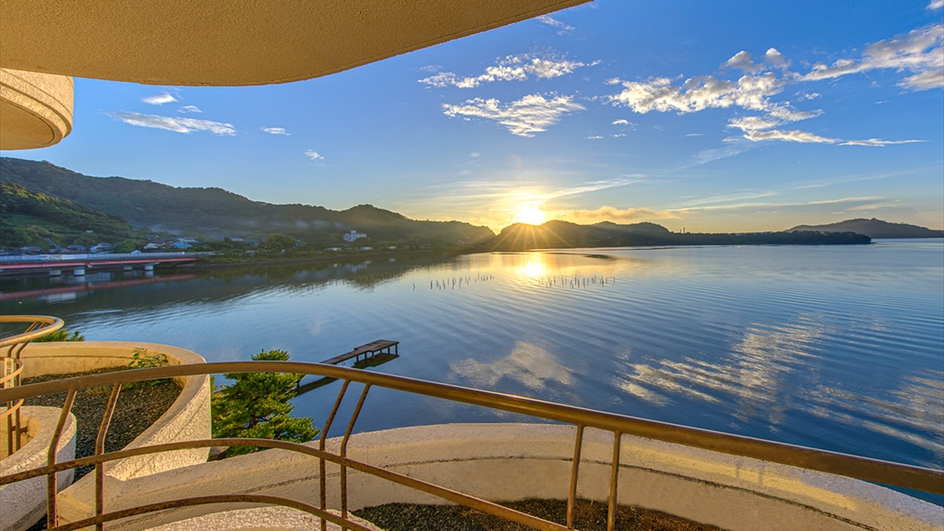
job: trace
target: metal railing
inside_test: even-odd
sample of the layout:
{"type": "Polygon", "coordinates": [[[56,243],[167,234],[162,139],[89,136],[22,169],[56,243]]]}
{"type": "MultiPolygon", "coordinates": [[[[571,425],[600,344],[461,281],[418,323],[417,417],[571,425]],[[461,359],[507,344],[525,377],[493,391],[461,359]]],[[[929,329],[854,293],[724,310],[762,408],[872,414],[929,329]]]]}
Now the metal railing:
{"type": "MultiPolygon", "coordinates": [[[[20,358],[22,351],[31,341],[50,334],[60,329],[64,324],[62,320],[54,317],[38,316],[0,316],[0,325],[18,324],[27,326],[24,332],[0,339],[0,389],[12,388],[20,385],[20,377],[23,371],[23,364],[20,358]]],[[[23,399],[18,400],[6,401],[5,408],[0,414],[0,421],[5,422],[7,430],[3,443],[3,455],[8,456],[21,448],[23,433],[21,413],[20,409],[23,404],[23,399]]]]}
{"type": "Polygon", "coordinates": [[[626,434],[855,478],[908,489],[944,494],[944,472],[935,470],[631,417],[511,395],[315,363],[272,361],[253,361],[181,365],[91,375],[0,390],[0,400],[11,401],[67,390],[67,395],[48,455],[47,465],[32,470],[0,477],[0,486],[45,475],[47,479],[47,502],[48,528],[63,531],[94,525],[101,531],[105,522],[155,511],[205,504],[247,502],[281,505],[304,511],[321,519],[323,530],[330,521],[345,529],[366,530],[348,517],[347,470],[356,470],[540,530],[557,531],[573,529],[575,503],[584,429],[591,428],[612,432],[614,437],[609,491],[608,530],[615,528],[621,435],[626,434]],[[567,506],[566,526],[552,522],[464,493],[352,459],[347,456],[348,442],[369,391],[373,386],[521,414],[549,421],[576,425],[576,434],[567,506]],[[250,372],[294,373],[339,379],[343,382],[330,414],[322,430],[317,448],[289,442],[263,439],[207,439],[169,443],[105,453],[103,441],[122,385],[147,380],[225,373],[245,373],[250,372]],[[319,460],[320,506],[282,497],[241,494],[205,496],[168,501],[104,513],[104,462],[167,451],[202,448],[211,446],[252,446],[283,449],[309,455],[319,460]],[[111,385],[112,393],[98,433],[94,455],[56,464],[55,449],[78,389],[111,385]],[[87,465],[95,465],[95,516],[58,527],[56,472],[87,465]],[[336,454],[326,450],[326,438],[342,401],[352,382],[364,384],[336,454]],[[326,462],[340,466],[340,512],[336,515],[327,509],[326,462]]]}

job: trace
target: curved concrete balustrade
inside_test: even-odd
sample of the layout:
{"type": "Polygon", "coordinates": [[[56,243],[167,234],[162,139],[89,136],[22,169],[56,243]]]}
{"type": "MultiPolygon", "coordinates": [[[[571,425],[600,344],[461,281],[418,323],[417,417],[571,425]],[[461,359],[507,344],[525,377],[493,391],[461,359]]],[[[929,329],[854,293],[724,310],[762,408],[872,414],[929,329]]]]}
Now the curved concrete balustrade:
{"type": "MultiPolygon", "coordinates": [[[[856,529],[937,530],[944,516],[944,508],[865,482],[828,474],[624,435],[620,462],[619,503],[650,508],[731,530],[852,530],[856,529]]],[[[348,451],[351,458],[490,500],[509,501],[531,498],[566,499],[576,430],[570,426],[527,424],[456,424],[404,428],[353,435],[348,451]]],[[[269,451],[187,467],[169,472],[122,481],[110,477],[106,484],[106,512],[148,503],[200,495],[244,493],[284,496],[317,505],[319,496],[318,459],[279,450],[269,451]]],[[[605,503],[608,494],[613,437],[610,433],[586,429],[577,496],[605,503]]],[[[349,509],[392,503],[445,503],[441,499],[364,474],[349,471],[349,509]]],[[[146,529],[223,510],[245,509],[246,503],[226,506],[202,506],[148,515],[116,524],[112,529],[130,530],[146,529]]],[[[339,507],[338,468],[329,464],[327,480],[329,507],[339,507]]],[[[337,453],[340,439],[330,439],[327,448],[337,453]]]]}
{"type": "MultiPolygon", "coordinates": [[[[16,452],[0,461],[0,475],[7,475],[25,471],[45,465],[47,460],[47,453],[61,412],[59,408],[31,406],[24,406],[20,410],[30,441],[16,452]]],[[[0,531],[21,531],[27,529],[44,515],[46,510],[46,477],[44,476],[0,487],[0,506],[2,510],[0,521],[0,531]]],[[[75,436],[76,424],[75,417],[71,413],[67,419],[57,450],[56,459],[59,462],[73,459],[75,454],[75,436]]],[[[60,490],[72,482],[73,470],[59,472],[57,479],[60,490]]],[[[6,437],[6,422],[2,422],[1,436],[6,437]]]]}
{"type": "MultiPolygon", "coordinates": [[[[31,344],[23,351],[21,358],[24,362],[24,378],[53,374],[65,374],[90,371],[107,368],[127,368],[136,351],[146,350],[148,354],[165,354],[171,365],[205,363],[204,358],[188,350],[159,344],[124,342],[55,342],[31,344]]],[[[127,448],[187,440],[209,438],[211,434],[210,403],[210,379],[207,375],[180,378],[182,390],[175,402],[159,419],[132,442],[127,448]]],[[[208,449],[195,449],[131,458],[105,464],[106,483],[133,479],[205,462],[208,455],[208,449]]],[[[59,499],[60,515],[91,515],[94,507],[94,478],[90,473],[61,493],[59,499]]]]}
{"type": "Polygon", "coordinates": [[[71,77],[1,68],[0,73],[0,149],[9,150],[41,148],[56,144],[72,131],[74,84],[71,77]]]}

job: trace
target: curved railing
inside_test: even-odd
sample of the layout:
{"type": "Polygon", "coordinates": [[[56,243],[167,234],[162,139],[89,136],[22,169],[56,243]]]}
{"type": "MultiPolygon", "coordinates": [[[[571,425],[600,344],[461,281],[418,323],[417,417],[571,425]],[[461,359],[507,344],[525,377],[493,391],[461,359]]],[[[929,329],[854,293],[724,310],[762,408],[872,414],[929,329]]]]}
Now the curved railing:
{"type": "Polygon", "coordinates": [[[56,464],[54,452],[50,452],[47,465],[26,472],[0,477],[0,486],[40,476],[47,475],[47,505],[50,529],[65,531],[93,525],[102,530],[104,522],[134,515],[187,506],[218,503],[251,502],[283,505],[307,512],[321,519],[323,530],[327,520],[349,529],[367,529],[348,518],[347,469],[353,469],[541,530],[573,529],[573,514],[584,429],[589,427],[614,433],[613,456],[610,480],[608,529],[615,527],[621,435],[625,434],[855,478],[898,487],[944,495],[944,472],[935,470],[631,417],[511,395],[315,363],[268,361],[251,361],[169,366],[85,376],[0,390],[0,400],[13,401],[64,390],[68,392],[51,448],[56,447],[77,390],[90,387],[112,386],[112,393],[98,435],[95,455],[56,464]],[[570,481],[566,527],[463,493],[352,459],[347,456],[347,444],[369,391],[374,386],[526,415],[545,420],[575,425],[577,429],[570,481]],[[122,385],[147,380],[210,374],[249,372],[294,373],[340,379],[343,383],[325,425],[317,448],[288,442],[260,439],[212,439],[177,442],[104,453],[104,438],[122,385]],[[168,501],[108,513],[104,512],[104,462],[153,453],[211,446],[253,446],[284,449],[312,456],[320,460],[320,507],[281,497],[242,494],[209,496],[168,501]],[[95,516],[57,527],[56,472],[83,465],[94,465],[96,483],[95,516]],[[326,450],[326,437],[351,382],[364,384],[346,429],[337,454],[326,450]],[[327,510],[325,469],[327,461],[340,466],[340,514],[335,514],[327,510]]]}
{"type": "MultiPolygon", "coordinates": [[[[23,364],[20,358],[21,351],[32,341],[55,332],[63,327],[64,323],[60,318],[42,316],[0,316],[0,325],[17,324],[26,325],[26,331],[0,339],[0,384],[0,388],[8,388],[20,386],[20,376],[23,371],[23,364]]],[[[6,407],[0,414],[0,421],[6,422],[6,437],[4,441],[5,446],[3,455],[10,455],[21,448],[23,431],[20,410],[23,404],[23,399],[6,401],[6,407]]]]}

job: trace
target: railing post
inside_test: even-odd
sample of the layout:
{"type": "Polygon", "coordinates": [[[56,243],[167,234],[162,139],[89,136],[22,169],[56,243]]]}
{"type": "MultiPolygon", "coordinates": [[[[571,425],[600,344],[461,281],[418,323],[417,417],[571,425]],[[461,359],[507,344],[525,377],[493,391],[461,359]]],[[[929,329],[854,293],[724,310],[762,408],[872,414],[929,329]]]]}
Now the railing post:
{"type": "Polygon", "coordinates": [[[581,456],[583,433],[585,426],[579,423],[577,426],[574,455],[572,465],[571,477],[567,508],[566,523],[568,529],[573,529],[574,523],[574,509],[578,480],[579,465],[581,456]]]}
{"type": "MultiPolygon", "coordinates": [[[[345,380],[334,403],[333,407],[325,424],[319,442],[319,450],[323,452],[325,451],[326,440],[328,432],[332,424],[343,398],[350,383],[350,380],[345,380]]],[[[323,511],[327,510],[326,497],[326,462],[324,457],[319,457],[319,464],[320,503],[320,509],[323,511]]],[[[327,522],[321,517],[321,531],[327,531],[327,522]]]]}
{"type": "MultiPolygon", "coordinates": [[[[76,393],[76,389],[69,389],[47,452],[47,465],[52,465],[56,463],[59,443],[67,418],[70,415],[76,393]]],[[[52,472],[47,477],[47,529],[58,526],[57,498],[58,494],[57,472],[52,472]]]]}
{"type": "MultiPolygon", "coordinates": [[[[104,449],[105,439],[115,408],[121,388],[121,384],[116,382],[113,386],[97,437],[95,447],[95,455],[100,456],[104,454],[104,449]]],[[[102,516],[104,513],[104,462],[97,462],[95,465],[95,482],[96,486],[95,509],[95,516],[102,516]]],[[[104,523],[100,522],[96,524],[96,531],[104,531],[104,523]]]]}
{"type": "MultiPolygon", "coordinates": [[[[371,385],[372,384],[366,383],[350,420],[341,444],[340,451],[340,456],[342,459],[347,457],[347,445],[354,426],[361,410],[371,385]]],[[[341,513],[342,519],[347,520],[348,516],[347,507],[347,467],[342,464],[340,468],[341,496],[341,513]]],[[[342,531],[347,531],[348,528],[342,524],[342,531]]]]}
{"type": "Polygon", "coordinates": [[[610,494],[608,512],[607,527],[608,531],[614,531],[616,523],[617,502],[618,490],[619,463],[620,459],[621,439],[621,432],[617,431],[614,434],[614,441],[613,460],[611,474],[610,494]]]}

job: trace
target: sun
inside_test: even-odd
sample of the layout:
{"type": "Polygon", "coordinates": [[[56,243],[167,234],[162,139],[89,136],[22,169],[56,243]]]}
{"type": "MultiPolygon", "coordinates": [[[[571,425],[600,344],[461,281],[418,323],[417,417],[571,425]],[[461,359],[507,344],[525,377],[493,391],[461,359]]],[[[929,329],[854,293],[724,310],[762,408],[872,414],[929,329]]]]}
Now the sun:
{"type": "Polygon", "coordinates": [[[534,205],[525,205],[518,209],[515,215],[514,222],[517,223],[523,223],[533,225],[539,225],[545,222],[546,218],[546,213],[536,206],[534,205]]]}

